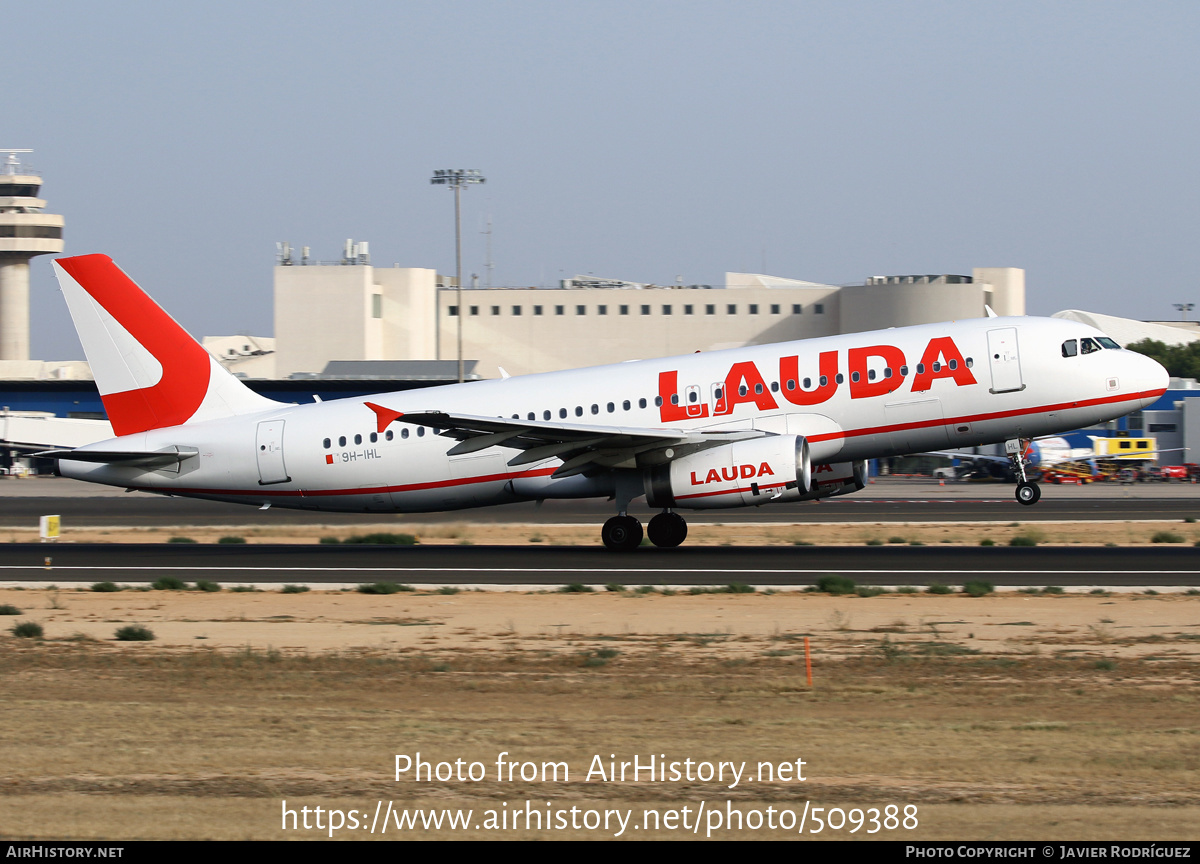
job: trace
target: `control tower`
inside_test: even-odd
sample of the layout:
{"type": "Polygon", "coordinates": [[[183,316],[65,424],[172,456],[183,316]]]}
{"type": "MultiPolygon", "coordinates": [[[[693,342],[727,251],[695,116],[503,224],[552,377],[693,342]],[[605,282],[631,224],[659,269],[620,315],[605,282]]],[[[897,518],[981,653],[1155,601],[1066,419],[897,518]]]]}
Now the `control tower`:
{"type": "Polygon", "coordinates": [[[38,197],[42,179],[30,166],[22,164],[17,155],[32,151],[0,148],[0,153],[8,153],[7,159],[0,166],[0,360],[28,360],[30,351],[29,300],[29,263],[33,256],[63,251],[63,216],[43,213],[46,202],[38,197]]]}

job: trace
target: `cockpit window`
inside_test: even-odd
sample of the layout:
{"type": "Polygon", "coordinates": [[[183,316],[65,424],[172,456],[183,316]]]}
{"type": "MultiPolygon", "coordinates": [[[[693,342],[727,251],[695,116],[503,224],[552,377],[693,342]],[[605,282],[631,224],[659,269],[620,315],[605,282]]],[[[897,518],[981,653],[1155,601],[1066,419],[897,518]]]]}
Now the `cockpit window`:
{"type": "Polygon", "coordinates": [[[1101,350],[1100,345],[1092,338],[1088,337],[1081,340],[1081,353],[1086,355],[1101,350]]]}
{"type": "Polygon", "coordinates": [[[1106,349],[1119,349],[1120,345],[1114,340],[1106,336],[1097,337],[1097,341],[1106,349]]]}
{"type": "Polygon", "coordinates": [[[1077,341],[1073,339],[1065,341],[1062,345],[1062,357],[1072,357],[1077,355],[1077,341]]]}

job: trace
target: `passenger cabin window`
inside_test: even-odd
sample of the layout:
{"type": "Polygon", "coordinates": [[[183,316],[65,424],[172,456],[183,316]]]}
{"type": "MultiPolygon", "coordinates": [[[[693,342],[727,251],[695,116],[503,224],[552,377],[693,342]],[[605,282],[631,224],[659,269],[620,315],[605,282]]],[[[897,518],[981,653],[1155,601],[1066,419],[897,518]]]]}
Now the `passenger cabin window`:
{"type": "Polygon", "coordinates": [[[1096,341],[1091,338],[1085,338],[1081,340],[1081,353],[1086,355],[1101,350],[1100,346],[1096,341]]]}
{"type": "Polygon", "coordinates": [[[1065,357],[1077,356],[1077,341],[1073,339],[1065,341],[1062,345],[1062,356],[1065,357]]]}
{"type": "MultiPolygon", "coordinates": [[[[392,441],[394,437],[393,431],[389,428],[385,433],[385,440],[392,441]]],[[[407,434],[405,430],[405,436],[407,434]]]]}

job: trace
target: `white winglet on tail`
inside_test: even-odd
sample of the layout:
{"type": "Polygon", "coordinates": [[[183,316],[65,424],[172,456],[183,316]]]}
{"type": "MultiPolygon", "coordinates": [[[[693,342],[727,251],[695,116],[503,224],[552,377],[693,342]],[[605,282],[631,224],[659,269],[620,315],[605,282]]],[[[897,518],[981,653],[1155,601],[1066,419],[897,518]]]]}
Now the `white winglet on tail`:
{"type": "Polygon", "coordinates": [[[281,404],[253,392],[231,374],[106,256],[97,254],[59,259],[54,262],[56,274],[114,432],[121,436],[154,429],[266,410],[281,404]]]}

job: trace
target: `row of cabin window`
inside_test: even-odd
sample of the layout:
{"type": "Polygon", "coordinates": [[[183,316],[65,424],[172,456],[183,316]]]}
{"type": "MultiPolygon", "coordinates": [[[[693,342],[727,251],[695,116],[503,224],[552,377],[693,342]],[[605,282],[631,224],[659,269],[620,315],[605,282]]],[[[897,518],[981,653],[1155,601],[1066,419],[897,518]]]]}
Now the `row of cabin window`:
{"type": "MultiPolygon", "coordinates": [[[[699,399],[698,390],[692,389],[688,395],[688,401],[695,404],[699,399]]],[[[785,384],[787,390],[794,391],[799,383],[794,379],[788,379],[785,384]]],[[[804,378],[801,383],[802,390],[812,389],[812,378],[804,378]]],[[[632,401],[626,399],[620,404],[623,411],[632,411],[632,401]]],[[[600,405],[595,403],[590,406],[590,413],[595,416],[601,413],[600,405]]],[[[607,413],[615,413],[617,409],[615,403],[609,401],[605,407],[607,413]]],[[[883,369],[883,378],[889,379],[895,374],[889,366],[883,369]]],[[[558,408],[558,417],[565,420],[568,416],[568,408],[558,408]]],[[[552,420],[552,411],[547,409],[542,412],[542,420],[547,421],[552,420]]],[[[645,397],[637,400],[639,409],[646,409],[649,403],[645,397]]],[[[740,396],[748,396],[749,388],[743,384],[738,387],[740,396]]],[[[584,406],[575,406],[574,415],[581,418],[584,414],[584,406]]],[[[754,384],[755,395],[761,395],[764,391],[764,384],[754,384]]],[[[664,402],[662,396],[656,396],[653,400],[654,407],[661,407],[664,402]]],[[[714,399],[722,399],[724,389],[719,387],[714,390],[714,399]]],[[[819,377],[819,387],[828,386],[828,377],[823,375],[819,377]]],[[[770,384],[771,392],[779,392],[781,383],[775,381],[770,384]]],[[[355,445],[363,444],[363,435],[357,434],[352,437],[355,445]]],[[[898,370],[902,378],[909,374],[909,368],[906,364],[898,370]]],[[[876,370],[870,369],[867,375],[869,382],[877,379],[876,370]]],[[[860,373],[856,371],[850,375],[852,383],[860,382],[860,373]]],[[[385,441],[393,441],[393,431],[389,429],[384,432],[385,441]]],[[[672,394],[670,400],[672,405],[678,405],[680,401],[679,394],[672,394]]],[[[346,435],[338,438],[338,447],[347,447],[346,435]]],[[[332,449],[332,440],[327,438],[322,441],[324,449],[332,449]]],[[[842,373],[837,373],[834,380],[838,384],[844,383],[845,378],[842,373]]],[[[409,428],[401,428],[401,439],[407,439],[410,433],[409,428]]],[[[951,371],[957,369],[957,361],[953,359],[946,364],[951,371]]],[[[419,425],[416,430],[417,437],[425,436],[425,427],[419,425]]],[[[934,373],[941,371],[941,362],[934,362],[931,369],[934,373]]],[[[369,433],[369,443],[377,443],[378,433],[369,433]]],[[[916,367],[917,374],[923,374],[926,370],[924,364],[919,363],[916,367]]],[[[536,420],[536,412],[528,412],[526,419],[532,421],[536,420]]],[[[973,367],[973,358],[966,358],[965,365],[969,368],[973,367]]],[[[520,414],[513,414],[511,419],[520,419],[520,414]]]]}
{"type": "MultiPolygon", "coordinates": [[[[692,389],[688,394],[688,401],[693,404],[699,401],[698,389],[692,389]]],[[[785,382],[786,390],[794,391],[799,383],[794,379],[790,379],[785,382]]],[[[801,384],[803,390],[812,389],[812,378],[804,378],[801,384]]],[[[595,403],[590,406],[590,414],[595,415],[601,414],[601,406],[595,403]]],[[[615,403],[609,401],[605,407],[606,413],[615,413],[617,409],[615,403]]],[[[567,408],[558,408],[558,419],[566,419],[569,413],[567,408]]],[[[631,400],[626,400],[620,404],[623,411],[633,410],[631,400]]],[[[890,367],[883,370],[883,378],[888,379],[894,376],[894,371],[890,367]]],[[[670,399],[671,405],[677,405],[681,402],[679,394],[671,394],[670,399]]],[[[739,386],[739,396],[748,396],[749,388],[744,384],[739,386]]],[[[761,395],[764,391],[764,385],[759,383],[754,385],[755,395],[761,395]]],[[[574,415],[581,418],[585,412],[583,406],[575,406],[574,415]]],[[[541,417],[545,421],[551,420],[553,415],[551,410],[544,410],[541,417]]],[[[656,396],[653,401],[654,407],[661,407],[664,402],[662,396],[656,396]]],[[[819,376],[819,387],[828,386],[828,376],[819,376]]],[[[719,387],[714,390],[714,399],[721,399],[723,395],[723,388],[719,387]]],[[[909,374],[909,368],[906,364],[898,370],[902,378],[909,374]]],[[[957,360],[952,359],[946,364],[949,369],[954,370],[958,368],[957,360]]],[[[769,385],[772,392],[780,392],[780,383],[776,381],[769,385]]],[[[645,409],[648,404],[647,399],[641,397],[638,401],[638,408],[645,409]]],[[[867,380],[874,381],[877,377],[876,370],[868,370],[867,380]]],[[[932,372],[940,372],[943,366],[939,361],[932,364],[932,372]]],[[[857,384],[860,380],[860,372],[851,373],[851,381],[857,384]]],[[[845,375],[837,373],[834,380],[838,384],[844,383],[845,375]]],[[[917,374],[925,374],[925,365],[919,363],[916,367],[917,374]]],[[[532,421],[537,419],[536,412],[528,412],[526,419],[532,421]]],[[[966,358],[965,365],[969,368],[973,368],[973,358],[966,358]]],[[[520,414],[513,414],[511,419],[520,419],[520,414]]]]}
{"type": "Polygon", "coordinates": [[[1101,350],[1102,348],[1119,349],[1120,345],[1109,337],[1103,336],[1095,339],[1088,337],[1079,340],[1079,348],[1075,339],[1065,341],[1062,345],[1062,357],[1073,357],[1079,353],[1088,354],[1101,350]]]}
{"type": "MultiPolygon", "coordinates": [[[[391,441],[395,438],[393,430],[388,429],[383,434],[384,441],[391,441]]],[[[337,440],[337,447],[347,447],[347,436],[340,436],[337,440]]],[[[356,445],[361,445],[364,440],[363,434],[355,434],[352,441],[356,445]]],[[[410,435],[410,429],[405,427],[400,430],[400,439],[407,439],[410,435]]],[[[371,432],[367,439],[371,443],[376,443],[379,439],[379,433],[371,432]]],[[[324,438],[323,443],[324,450],[333,447],[331,438],[324,438]]],[[[418,425],[416,433],[417,437],[424,437],[426,428],[418,425]]]]}
{"type": "MultiPolygon", "coordinates": [[[[726,315],[738,315],[738,304],[726,304],[726,315]]],[[[696,307],[692,304],[683,304],[683,315],[694,315],[696,307]]],[[[652,315],[652,306],[648,304],[640,305],[640,314],[644,316],[652,315]]],[[[672,315],[674,308],[672,304],[662,304],[661,315],[672,315]]],[[[706,304],[704,315],[716,315],[717,304],[706,304]]],[[[618,305],[618,315],[629,315],[632,307],[628,305],[618,305]]],[[[798,315],[803,313],[803,304],[791,304],[791,314],[798,315]]],[[[575,307],[575,315],[580,316],[587,315],[587,306],[582,304],[575,307]]],[[[778,304],[770,304],[770,314],[777,315],[782,314],[782,306],[778,304]]],[[[608,305],[597,305],[595,314],[603,316],[608,314],[608,305]]],[[[541,305],[532,305],[532,315],[542,316],[545,308],[541,305]]],[[[513,305],[510,312],[514,316],[521,316],[523,312],[522,305],[513,305]]],[[[748,314],[755,315],[759,314],[759,304],[748,304],[748,314]]],[[[824,304],[813,304],[812,309],[813,314],[824,314],[824,304]]],[[[553,312],[558,317],[566,314],[564,305],[556,305],[553,312]]],[[[480,306],[468,306],[469,316],[479,316],[480,306]]],[[[448,316],[453,317],[458,316],[458,306],[448,306],[448,316]]],[[[502,306],[495,305],[490,307],[492,316],[500,316],[502,306]]]]}

